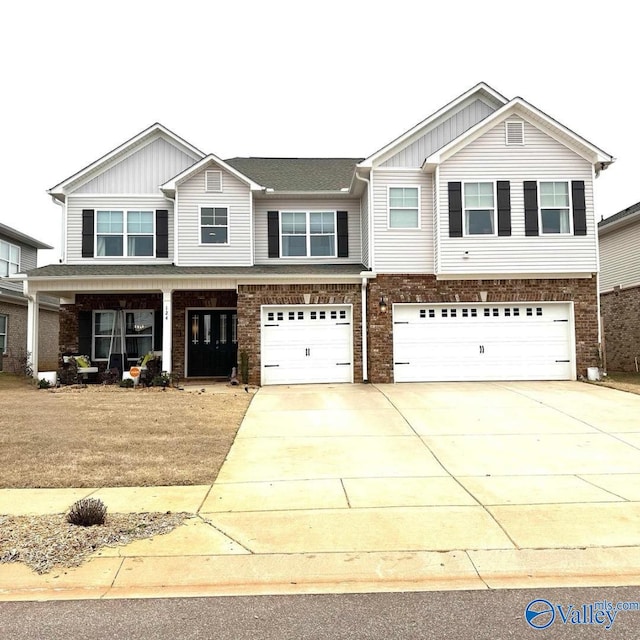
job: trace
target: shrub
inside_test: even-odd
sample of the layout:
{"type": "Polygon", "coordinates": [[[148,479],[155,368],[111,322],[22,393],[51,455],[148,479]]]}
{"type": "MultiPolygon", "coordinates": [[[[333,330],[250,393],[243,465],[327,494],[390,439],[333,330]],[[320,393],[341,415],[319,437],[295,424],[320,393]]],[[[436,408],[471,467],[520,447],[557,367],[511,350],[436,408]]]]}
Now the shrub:
{"type": "Polygon", "coordinates": [[[51,387],[51,383],[46,379],[44,378],[40,378],[37,384],[39,389],[48,389],[51,387]]]}
{"type": "Polygon", "coordinates": [[[68,523],[80,526],[87,526],[100,525],[104,524],[107,508],[100,499],[92,498],[83,498],[72,505],[67,516],[68,523]]]}
{"type": "Polygon", "coordinates": [[[133,388],[134,386],[134,381],[132,378],[128,378],[120,381],[119,386],[125,388],[133,388]]]}

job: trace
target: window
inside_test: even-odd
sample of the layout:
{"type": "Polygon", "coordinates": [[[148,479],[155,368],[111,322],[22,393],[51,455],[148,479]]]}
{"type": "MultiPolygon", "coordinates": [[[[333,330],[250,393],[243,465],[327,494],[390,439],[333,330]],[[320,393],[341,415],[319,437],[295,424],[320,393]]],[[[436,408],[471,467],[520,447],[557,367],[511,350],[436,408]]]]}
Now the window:
{"type": "Polygon", "coordinates": [[[540,227],[543,234],[567,234],[571,233],[570,199],[569,192],[569,185],[567,181],[561,181],[557,182],[540,182],[540,227]]]}
{"type": "Polygon", "coordinates": [[[308,212],[290,211],[281,213],[281,257],[336,257],[336,215],[335,211],[308,212]]]}
{"type": "Polygon", "coordinates": [[[228,209],[225,207],[200,207],[201,234],[201,244],[228,244],[228,209]]]}
{"type": "Polygon", "coordinates": [[[0,277],[12,275],[18,273],[20,269],[20,247],[17,246],[4,241],[0,241],[0,277]]]}
{"type": "Polygon", "coordinates": [[[121,350],[120,338],[121,334],[121,323],[124,319],[125,327],[125,350],[129,361],[134,362],[153,349],[154,319],[154,312],[150,310],[140,310],[126,311],[122,313],[110,310],[108,311],[95,311],[93,325],[93,350],[92,359],[99,360],[107,360],[110,352],[120,354],[121,350]]]}
{"type": "Polygon", "coordinates": [[[388,194],[388,223],[390,228],[405,229],[415,229],[419,228],[419,187],[389,187],[388,194]]]}
{"type": "Polygon", "coordinates": [[[7,343],[7,315],[0,315],[0,354],[6,353],[7,343]]]}
{"type": "Polygon", "coordinates": [[[95,213],[97,217],[96,236],[96,255],[104,257],[138,257],[154,255],[154,212],[134,210],[130,211],[110,210],[99,210],[95,213]]]}
{"type": "Polygon", "coordinates": [[[495,235],[495,209],[494,186],[493,182],[464,183],[464,231],[465,235],[495,235]]]}

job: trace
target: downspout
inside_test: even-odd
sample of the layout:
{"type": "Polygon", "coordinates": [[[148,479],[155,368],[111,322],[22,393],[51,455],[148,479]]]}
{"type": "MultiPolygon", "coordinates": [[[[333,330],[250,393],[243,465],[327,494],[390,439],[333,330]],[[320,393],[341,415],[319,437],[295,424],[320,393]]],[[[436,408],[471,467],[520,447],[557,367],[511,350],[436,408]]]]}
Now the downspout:
{"type": "Polygon", "coordinates": [[[66,218],[66,202],[63,202],[54,196],[52,194],[51,198],[54,203],[62,208],[61,217],[62,217],[61,224],[61,243],[60,254],[59,259],[61,263],[66,263],[66,218]]]}
{"type": "MultiPolygon", "coordinates": [[[[367,278],[363,276],[361,287],[361,305],[362,347],[362,373],[364,382],[368,382],[368,349],[367,345],[368,341],[367,318],[367,278]]],[[[373,248],[371,240],[372,236],[371,211],[372,202],[371,201],[371,183],[369,179],[359,176],[356,169],[355,176],[356,178],[366,183],[367,187],[368,199],[367,207],[368,225],[369,264],[369,268],[373,271],[373,248]]]]}
{"type": "Polygon", "coordinates": [[[598,176],[600,172],[596,172],[595,167],[592,167],[592,188],[593,214],[595,239],[596,259],[596,284],[597,306],[598,348],[598,366],[602,371],[604,362],[606,362],[606,356],[603,352],[602,327],[600,296],[600,280],[599,282],[600,266],[599,237],[598,224],[595,213],[595,180],[598,176]]]}
{"type": "Polygon", "coordinates": [[[174,266],[178,266],[178,239],[177,235],[178,231],[178,223],[177,200],[178,195],[176,190],[174,199],[164,193],[166,199],[173,203],[173,217],[174,221],[173,226],[174,226],[173,233],[173,262],[174,266]]]}

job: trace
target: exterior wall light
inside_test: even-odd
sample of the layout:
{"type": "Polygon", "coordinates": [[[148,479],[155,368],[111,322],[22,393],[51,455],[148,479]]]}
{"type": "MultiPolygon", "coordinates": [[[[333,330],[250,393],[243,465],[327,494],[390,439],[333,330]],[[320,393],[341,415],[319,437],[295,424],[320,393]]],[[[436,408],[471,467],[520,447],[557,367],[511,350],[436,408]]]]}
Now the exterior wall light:
{"type": "Polygon", "coordinates": [[[379,308],[381,313],[386,313],[387,311],[387,304],[384,298],[384,296],[381,296],[379,304],[379,308]]]}

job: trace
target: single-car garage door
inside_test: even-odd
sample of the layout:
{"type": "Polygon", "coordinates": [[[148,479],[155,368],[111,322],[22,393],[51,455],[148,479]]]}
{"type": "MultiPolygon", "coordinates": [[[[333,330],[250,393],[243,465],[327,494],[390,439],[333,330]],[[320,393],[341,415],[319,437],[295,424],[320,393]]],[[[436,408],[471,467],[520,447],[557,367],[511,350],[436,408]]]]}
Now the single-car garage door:
{"type": "Polygon", "coordinates": [[[352,308],[348,305],[292,305],[288,306],[263,306],[261,311],[262,343],[261,381],[263,385],[276,384],[353,382],[353,347],[352,308]]]}
{"type": "Polygon", "coordinates": [[[482,304],[444,304],[440,305],[398,304],[393,305],[393,332],[394,378],[395,382],[424,381],[523,380],[561,380],[574,378],[574,337],[571,305],[566,303],[516,303],[482,304]]]}

